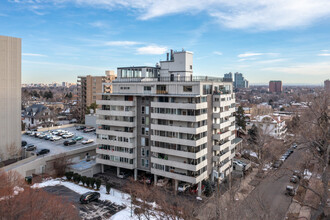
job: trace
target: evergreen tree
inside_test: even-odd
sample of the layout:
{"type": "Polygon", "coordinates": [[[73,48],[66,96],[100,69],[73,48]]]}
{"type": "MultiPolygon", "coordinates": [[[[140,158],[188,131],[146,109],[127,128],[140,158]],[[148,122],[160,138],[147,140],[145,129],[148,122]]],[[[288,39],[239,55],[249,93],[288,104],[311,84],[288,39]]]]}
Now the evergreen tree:
{"type": "Polygon", "coordinates": [[[246,116],[244,114],[244,110],[242,106],[239,106],[237,111],[235,113],[236,124],[244,130],[246,129],[246,120],[245,122],[246,116]]]}

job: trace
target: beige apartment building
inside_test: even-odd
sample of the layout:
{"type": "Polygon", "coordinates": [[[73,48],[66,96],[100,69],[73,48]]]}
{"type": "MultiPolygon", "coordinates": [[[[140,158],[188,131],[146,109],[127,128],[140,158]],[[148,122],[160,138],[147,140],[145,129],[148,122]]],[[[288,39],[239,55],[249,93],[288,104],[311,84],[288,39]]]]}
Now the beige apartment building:
{"type": "Polygon", "coordinates": [[[77,80],[78,90],[79,108],[80,112],[79,117],[80,115],[80,121],[84,121],[87,108],[89,106],[93,103],[96,103],[96,100],[100,100],[101,99],[101,95],[100,94],[104,92],[107,93],[111,93],[112,88],[111,85],[107,85],[103,86],[103,83],[109,83],[116,78],[114,71],[108,70],[106,70],[104,76],[93,76],[89,75],[85,76],[78,76],[78,82],[77,80]]]}
{"type": "Polygon", "coordinates": [[[141,66],[137,67],[122,67],[117,69],[118,78],[111,83],[113,90],[111,94],[104,93],[96,103],[101,107],[97,111],[98,118],[97,141],[100,146],[97,149],[97,163],[101,164],[102,172],[109,167],[116,167],[118,175],[124,169],[132,170],[136,180],[139,172],[154,174],[155,184],[159,178],[167,178],[172,180],[176,190],[179,183],[189,183],[193,185],[198,184],[198,194],[200,194],[202,180],[209,179],[220,182],[230,175],[232,171],[232,161],[235,154],[235,118],[233,114],[235,110],[235,97],[232,82],[224,82],[222,78],[208,77],[193,77],[193,53],[185,51],[171,52],[171,56],[167,55],[167,60],[161,62],[154,67],[141,66]]]}
{"type": "Polygon", "coordinates": [[[21,142],[21,39],[12,37],[0,36],[0,104],[1,108],[0,115],[0,123],[2,127],[0,130],[0,161],[15,158],[20,156],[21,142]]]}

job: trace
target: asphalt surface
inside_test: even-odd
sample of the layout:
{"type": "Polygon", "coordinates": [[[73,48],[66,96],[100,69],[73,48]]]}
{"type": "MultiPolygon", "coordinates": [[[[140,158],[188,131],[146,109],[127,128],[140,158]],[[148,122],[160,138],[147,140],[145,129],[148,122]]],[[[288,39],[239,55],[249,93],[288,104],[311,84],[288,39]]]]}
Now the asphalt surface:
{"type": "MultiPolygon", "coordinates": [[[[22,141],[26,141],[28,145],[29,144],[33,144],[37,147],[36,151],[29,151],[31,152],[35,152],[41,149],[49,149],[50,153],[46,155],[51,155],[58,154],[72,150],[89,146],[95,144],[96,138],[95,132],[85,133],[76,130],[76,127],[72,127],[68,128],[61,129],[61,130],[65,130],[74,133],[74,136],[79,136],[83,137],[83,140],[93,139],[95,141],[92,143],[84,145],[82,144],[82,140],[78,141],[77,142],[76,144],[67,146],[64,146],[64,141],[72,139],[72,138],[57,140],[59,141],[53,141],[42,139],[35,137],[23,134],[22,137],[22,141]]],[[[54,131],[56,130],[52,130],[50,131],[54,131]]]]}
{"type": "Polygon", "coordinates": [[[286,186],[291,184],[290,179],[293,173],[292,169],[293,170],[297,170],[301,165],[300,163],[302,162],[301,157],[304,152],[296,149],[284,162],[280,168],[274,171],[273,170],[268,173],[265,179],[261,180],[260,184],[254,189],[246,199],[245,205],[247,206],[246,216],[249,216],[248,219],[254,219],[253,215],[257,215],[255,214],[258,213],[265,216],[264,219],[284,219],[287,211],[292,201],[292,197],[285,195],[286,186]]]}
{"type": "Polygon", "coordinates": [[[109,201],[104,201],[100,200],[91,202],[88,204],[82,204],[79,202],[80,194],[77,193],[64,186],[59,185],[57,186],[52,186],[44,187],[43,189],[48,192],[62,197],[65,201],[71,202],[79,211],[79,214],[82,219],[91,220],[97,220],[108,219],[113,215],[126,207],[122,206],[119,206],[109,201]]]}

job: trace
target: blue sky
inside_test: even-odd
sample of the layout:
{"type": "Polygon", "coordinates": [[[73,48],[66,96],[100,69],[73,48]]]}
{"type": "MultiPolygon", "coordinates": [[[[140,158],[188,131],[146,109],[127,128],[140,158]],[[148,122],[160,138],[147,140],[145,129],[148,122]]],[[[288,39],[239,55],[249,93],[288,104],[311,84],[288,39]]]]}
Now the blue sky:
{"type": "Polygon", "coordinates": [[[266,83],[270,80],[282,80],[284,84],[321,84],[326,79],[330,78],[330,0],[238,0],[234,1],[224,0],[169,0],[165,1],[159,0],[0,0],[0,34],[22,38],[22,83],[64,81],[75,82],[78,75],[100,75],[109,69],[116,70],[118,66],[153,65],[166,57],[165,53],[170,49],[179,50],[183,48],[194,53],[194,75],[222,76],[228,72],[242,72],[251,84],[266,83]]]}

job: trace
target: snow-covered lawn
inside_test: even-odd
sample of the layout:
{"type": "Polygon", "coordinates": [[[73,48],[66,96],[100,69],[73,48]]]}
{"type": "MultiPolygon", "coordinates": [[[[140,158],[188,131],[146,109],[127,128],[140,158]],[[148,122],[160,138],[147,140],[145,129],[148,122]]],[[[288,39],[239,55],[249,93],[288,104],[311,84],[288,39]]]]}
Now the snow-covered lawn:
{"type": "MultiPolygon", "coordinates": [[[[99,191],[98,191],[101,195],[100,200],[107,200],[117,204],[118,205],[124,205],[127,207],[126,208],[117,213],[110,218],[112,220],[135,219],[137,219],[137,217],[135,216],[131,217],[131,200],[130,195],[114,189],[111,189],[110,194],[106,194],[106,190],[105,186],[102,185],[99,191]]],[[[69,182],[64,179],[56,178],[58,179],[48,179],[41,183],[37,183],[32,186],[32,188],[41,188],[49,186],[62,185],[77,193],[82,194],[92,190],[76,184],[72,182],[69,182]]]]}

